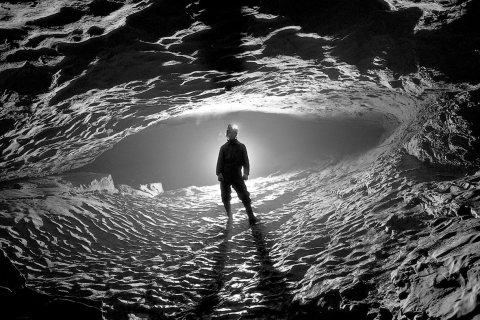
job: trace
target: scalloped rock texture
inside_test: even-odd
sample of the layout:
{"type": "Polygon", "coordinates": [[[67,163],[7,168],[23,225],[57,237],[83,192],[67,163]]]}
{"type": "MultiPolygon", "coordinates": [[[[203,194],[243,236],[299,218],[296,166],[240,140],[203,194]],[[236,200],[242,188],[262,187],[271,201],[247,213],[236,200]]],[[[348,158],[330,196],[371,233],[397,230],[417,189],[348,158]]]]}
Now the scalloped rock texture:
{"type": "Polygon", "coordinates": [[[106,319],[433,319],[480,319],[480,172],[480,93],[480,2],[473,0],[342,0],[218,1],[154,0],[34,1],[7,0],[0,4],[0,153],[0,242],[5,253],[27,279],[28,286],[50,294],[89,298],[103,301],[106,319]],[[217,187],[194,187],[162,193],[161,184],[141,187],[116,186],[109,175],[67,174],[63,172],[88,164],[123,138],[173,117],[211,110],[276,112],[306,116],[318,119],[358,119],[384,128],[387,132],[378,147],[315,168],[253,180],[251,186],[255,208],[264,222],[249,228],[240,205],[234,204],[234,221],[227,222],[218,201],[217,187]]]}

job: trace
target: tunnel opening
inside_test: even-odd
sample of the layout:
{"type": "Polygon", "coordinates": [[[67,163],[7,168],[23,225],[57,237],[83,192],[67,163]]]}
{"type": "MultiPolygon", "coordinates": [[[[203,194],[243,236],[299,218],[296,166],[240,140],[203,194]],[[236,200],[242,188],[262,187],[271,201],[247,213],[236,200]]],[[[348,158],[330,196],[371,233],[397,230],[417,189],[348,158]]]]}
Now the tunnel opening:
{"type": "Polygon", "coordinates": [[[125,138],[101,155],[91,163],[72,171],[85,172],[110,173],[116,184],[134,185],[161,182],[165,191],[194,186],[205,186],[217,183],[215,168],[219,150],[226,141],[225,133],[228,123],[237,124],[239,128],[238,140],[246,145],[249,155],[251,170],[251,178],[263,177],[274,174],[284,173],[300,169],[307,169],[338,161],[343,157],[375,147],[383,139],[386,130],[377,123],[348,118],[314,119],[299,115],[268,113],[250,111],[240,112],[203,114],[199,116],[183,116],[169,119],[125,138]]]}

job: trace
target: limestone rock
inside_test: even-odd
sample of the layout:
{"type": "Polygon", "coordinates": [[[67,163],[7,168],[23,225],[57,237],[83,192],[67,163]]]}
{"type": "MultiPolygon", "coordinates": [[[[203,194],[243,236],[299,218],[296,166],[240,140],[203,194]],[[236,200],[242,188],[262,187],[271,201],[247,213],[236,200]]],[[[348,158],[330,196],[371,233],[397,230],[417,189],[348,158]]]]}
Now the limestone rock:
{"type": "Polygon", "coordinates": [[[419,128],[405,146],[406,151],[415,156],[422,161],[429,164],[451,168],[456,168],[465,170],[478,168],[479,164],[479,158],[478,147],[480,143],[480,132],[478,129],[478,125],[474,119],[480,117],[479,105],[477,101],[470,98],[470,94],[479,95],[475,92],[470,93],[459,93],[450,101],[445,97],[438,101],[439,107],[433,105],[426,109],[418,121],[419,128]]]}
{"type": "Polygon", "coordinates": [[[124,195],[129,195],[149,197],[154,197],[162,193],[163,193],[163,188],[161,183],[151,183],[149,184],[136,186],[136,188],[133,187],[128,185],[122,184],[117,185],[117,187],[120,193],[124,195]]]}
{"type": "MultiPolygon", "coordinates": [[[[378,0],[146,1],[89,0],[81,1],[32,1],[10,0],[0,3],[0,242],[4,251],[0,252],[0,299],[9,305],[2,310],[9,318],[102,318],[98,303],[102,300],[109,319],[179,319],[242,318],[420,320],[479,319],[480,143],[480,41],[480,0],[378,0]],[[115,185],[110,173],[79,173],[82,169],[124,139],[156,125],[172,126],[190,117],[192,126],[201,125],[207,112],[215,118],[241,111],[272,113],[314,119],[323,125],[335,122],[346,124],[341,132],[327,138],[333,143],[355,123],[365,124],[365,132],[380,127],[383,133],[374,146],[349,153],[328,153],[308,169],[295,169],[249,180],[254,208],[263,222],[253,227],[245,225],[242,203],[234,197],[232,219],[226,220],[217,185],[191,187],[163,192],[162,184],[115,185]]],[[[201,145],[207,139],[224,141],[223,131],[218,137],[191,136],[201,145]]],[[[261,159],[269,165],[276,166],[270,154],[261,159]]],[[[282,162],[293,149],[283,151],[282,162]]],[[[185,156],[209,157],[204,153],[185,156]]]]}
{"type": "Polygon", "coordinates": [[[144,185],[140,185],[139,188],[141,190],[152,195],[152,196],[156,196],[164,192],[163,188],[162,183],[151,183],[144,185]]]}
{"type": "Polygon", "coordinates": [[[2,272],[2,276],[0,278],[0,287],[4,287],[9,289],[14,290],[25,287],[26,283],[25,277],[21,274],[17,268],[10,260],[2,249],[0,249],[0,264],[2,272]]]}

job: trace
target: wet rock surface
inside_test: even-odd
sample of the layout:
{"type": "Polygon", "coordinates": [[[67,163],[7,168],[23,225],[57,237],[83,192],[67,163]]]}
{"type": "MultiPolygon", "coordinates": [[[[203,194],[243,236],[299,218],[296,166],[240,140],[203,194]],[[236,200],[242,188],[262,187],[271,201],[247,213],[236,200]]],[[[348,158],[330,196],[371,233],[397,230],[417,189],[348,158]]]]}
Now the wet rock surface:
{"type": "Polygon", "coordinates": [[[0,298],[10,303],[11,318],[70,317],[124,319],[478,319],[480,198],[479,149],[479,5],[479,1],[287,1],[88,1],[7,1],[0,3],[0,243],[5,255],[1,255],[0,298]],[[217,186],[201,186],[163,192],[162,184],[116,185],[108,173],[64,173],[85,166],[125,137],[178,116],[242,110],[281,113],[325,120],[358,119],[386,130],[376,147],[340,158],[307,169],[279,173],[249,181],[255,211],[262,223],[249,227],[241,203],[234,203],[234,219],[229,221],[223,211],[217,186]],[[27,300],[35,304],[29,311],[14,303],[27,300]]]}

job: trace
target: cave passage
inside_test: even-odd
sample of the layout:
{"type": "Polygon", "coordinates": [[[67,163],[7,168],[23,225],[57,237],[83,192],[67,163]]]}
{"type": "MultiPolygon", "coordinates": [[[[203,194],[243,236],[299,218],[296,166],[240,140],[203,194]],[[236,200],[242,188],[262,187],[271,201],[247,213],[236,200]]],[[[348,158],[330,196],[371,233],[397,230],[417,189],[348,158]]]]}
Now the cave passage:
{"type": "Polygon", "coordinates": [[[216,114],[205,114],[200,117],[184,116],[167,120],[133,135],[127,137],[105,152],[93,162],[74,171],[85,171],[111,174],[115,183],[134,185],[158,182],[162,183],[165,191],[192,186],[216,185],[215,167],[220,146],[226,141],[225,133],[228,123],[239,125],[238,140],[246,145],[249,154],[252,179],[276,173],[282,173],[297,169],[304,169],[328,162],[335,161],[346,155],[374,147],[379,141],[385,131],[382,127],[357,120],[343,119],[314,120],[291,115],[256,112],[251,111],[216,114]]]}

